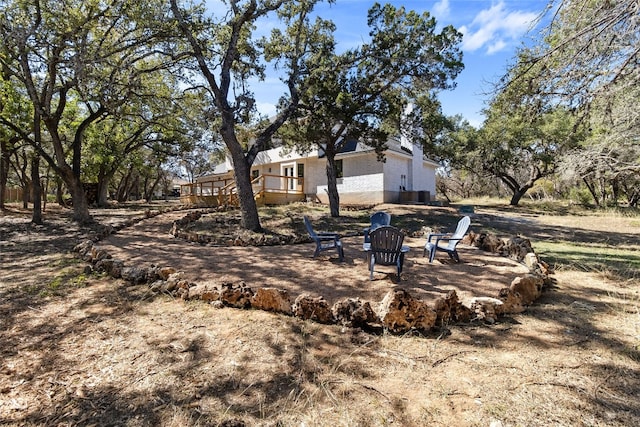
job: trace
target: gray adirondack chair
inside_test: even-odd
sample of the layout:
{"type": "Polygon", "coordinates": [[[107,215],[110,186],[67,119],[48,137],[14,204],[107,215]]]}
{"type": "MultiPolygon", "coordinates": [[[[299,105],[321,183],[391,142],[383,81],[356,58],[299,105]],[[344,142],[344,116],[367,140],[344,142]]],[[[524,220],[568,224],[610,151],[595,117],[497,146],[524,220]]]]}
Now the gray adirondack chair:
{"type": "Polygon", "coordinates": [[[437,251],[441,251],[445,252],[456,262],[460,261],[456,247],[460,240],[462,240],[467,232],[470,225],[470,216],[465,216],[459,220],[455,231],[453,234],[443,233],[430,233],[427,238],[423,253],[425,257],[428,251],[429,255],[429,263],[433,262],[437,251]],[[447,243],[444,245],[440,244],[440,242],[447,243]]]}
{"type": "Polygon", "coordinates": [[[388,225],[383,225],[371,231],[370,235],[369,260],[370,280],[373,280],[374,268],[376,264],[390,266],[396,266],[397,270],[398,281],[400,281],[400,276],[403,268],[404,254],[408,251],[408,247],[403,247],[404,234],[396,228],[388,225]]]}
{"type": "Polygon", "coordinates": [[[310,219],[306,216],[304,216],[304,221],[306,229],[310,236],[316,244],[316,248],[313,257],[317,257],[322,252],[328,250],[336,249],[339,256],[339,260],[341,263],[344,259],[344,254],[342,242],[338,233],[321,232],[319,233],[315,232],[312,226],[310,219]]]}

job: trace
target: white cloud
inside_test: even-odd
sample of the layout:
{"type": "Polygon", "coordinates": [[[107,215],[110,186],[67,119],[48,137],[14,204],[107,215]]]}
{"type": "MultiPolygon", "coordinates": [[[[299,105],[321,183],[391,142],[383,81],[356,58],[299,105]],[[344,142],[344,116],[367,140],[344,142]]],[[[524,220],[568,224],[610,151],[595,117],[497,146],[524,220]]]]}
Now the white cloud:
{"type": "Polygon", "coordinates": [[[276,105],[272,103],[264,102],[256,102],[256,106],[257,110],[259,113],[268,117],[271,117],[276,115],[277,111],[276,105]]]}
{"type": "Polygon", "coordinates": [[[487,54],[491,55],[492,54],[500,51],[506,48],[507,47],[507,43],[503,40],[498,40],[493,43],[489,44],[487,48],[487,54]]]}
{"type": "Polygon", "coordinates": [[[508,11],[504,2],[500,2],[492,5],[489,9],[481,10],[469,25],[460,27],[460,31],[463,33],[463,41],[462,48],[466,51],[475,51],[485,47],[488,54],[495,53],[505,48],[515,41],[519,40],[530,28],[532,22],[536,19],[538,15],[532,12],[518,11],[508,11]]]}
{"type": "Polygon", "coordinates": [[[450,13],[450,9],[449,0],[441,0],[437,2],[433,5],[432,11],[432,15],[436,17],[440,20],[441,20],[448,17],[450,13]]]}

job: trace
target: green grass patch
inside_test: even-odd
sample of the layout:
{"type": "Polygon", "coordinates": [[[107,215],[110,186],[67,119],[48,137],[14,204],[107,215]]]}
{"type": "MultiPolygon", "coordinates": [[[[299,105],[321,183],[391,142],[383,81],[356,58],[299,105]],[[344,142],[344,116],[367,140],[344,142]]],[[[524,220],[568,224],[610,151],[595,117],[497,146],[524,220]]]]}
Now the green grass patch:
{"type": "Polygon", "coordinates": [[[640,218],[640,209],[626,206],[610,207],[603,207],[587,206],[574,203],[568,200],[531,200],[524,197],[517,206],[513,206],[508,203],[508,199],[504,199],[484,197],[454,200],[450,206],[471,205],[501,211],[524,214],[539,215],[576,216],[599,214],[609,216],[640,218]]]}
{"type": "Polygon", "coordinates": [[[640,279],[640,251],[595,245],[574,244],[567,242],[550,242],[540,241],[534,243],[534,249],[543,260],[558,269],[567,269],[583,271],[592,271],[606,273],[620,279],[640,279]]]}
{"type": "Polygon", "coordinates": [[[43,287],[38,290],[39,295],[43,297],[54,295],[62,295],[68,289],[83,288],[87,286],[88,281],[88,277],[85,273],[77,271],[79,269],[67,268],[62,270],[50,281],[43,287]]]}

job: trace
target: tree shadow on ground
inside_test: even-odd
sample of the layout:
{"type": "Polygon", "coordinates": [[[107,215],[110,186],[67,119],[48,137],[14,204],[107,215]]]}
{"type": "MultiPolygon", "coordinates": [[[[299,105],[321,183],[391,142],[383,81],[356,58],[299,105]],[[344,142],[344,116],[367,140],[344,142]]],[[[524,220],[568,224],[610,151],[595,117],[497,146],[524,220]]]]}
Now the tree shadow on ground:
{"type": "MultiPolygon", "coordinates": [[[[565,283],[547,290],[525,314],[511,316],[493,325],[480,324],[448,326],[454,333],[422,337],[369,337],[354,331],[341,334],[340,327],[319,325],[280,315],[245,313],[230,308],[215,311],[208,305],[184,303],[149,294],[146,285],[131,286],[117,280],[93,278],[107,282],[100,287],[64,287],[49,297],[5,283],[0,290],[0,320],[5,327],[1,333],[4,387],[0,392],[6,395],[16,388],[39,398],[13,412],[11,418],[0,419],[1,424],[44,425],[117,425],[148,426],[184,422],[190,425],[235,425],[284,422],[280,414],[282,410],[303,413],[313,407],[356,404],[372,397],[385,416],[408,417],[402,406],[388,396],[386,372],[399,372],[404,364],[412,375],[422,378],[424,389],[417,390],[437,400],[438,383],[445,380],[447,371],[459,358],[461,378],[449,394],[467,392],[462,378],[493,365],[515,384],[505,390],[505,398],[525,399],[525,395],[549,395],[578,407],[583,420],[602,425],[634,425],[640,418],[640,350],[616,336],[615,328],[600,326],[601,318],[617,311],[633,313],[638,301],[619,288],[619,295],[585,283],[565,283]],[[500,358],[517,347],[524,348],[519,357],[530,358],[535,376],[509,375],[520,368],[500,358]],[[543,361],[551,349],[568,360],[543,361]],[[124,361],[109,363],[116,352],[131,355],[124,361]],[[488,357],[484,365],[476,360],[479,353],[488,357]],[[171,304],[171,310],[156,309],[158,304],[171,304]],[[202,313],[195,317],[187,316],[190,312],[202,313]],[[61,308],[66,299],[74,302],[61,308]],[[270,318],[276,326],[266,326],[270,318]]],[[[409,230],[429,224],[448,228],[458,217],[450,211],[445,218],[437,219],[432,214],[420,219],[399,214],[395,218],[409,230]]],[[[40,268],[26,251],[13,261],[27,269],[40,268]]],[[[474,217],[475,227],[484,228],[483,218],[474,217]]],[[[361,226],[362,216],[348,226],[361,226]]]]}

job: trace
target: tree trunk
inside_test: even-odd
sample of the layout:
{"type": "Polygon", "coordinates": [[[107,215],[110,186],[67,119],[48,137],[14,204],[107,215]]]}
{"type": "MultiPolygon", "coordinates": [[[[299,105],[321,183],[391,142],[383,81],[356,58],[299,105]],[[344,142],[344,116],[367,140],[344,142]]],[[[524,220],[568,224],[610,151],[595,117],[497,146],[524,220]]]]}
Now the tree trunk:
{"type": "MultiPolygon", "coordinates": [[[[103,110],[100,108],[83,121],[76,130],[74,140],[72,144],[72,158],[71,165],[68,164],[67,159],[68,152],[64,149],[64,145],[62,139],[59,134],[59,127],[60,115],[56,114],[43,117],[45,125],[51,138],[54,153],[54,157],[45,157],[49,164],[59,175],[71,193],[73,205],[73,210],[72,219],[81,224],[92,222],[92,218],[89,212],[89,206],[85,190],[82,183],[80,167],[81,163],[81,155],[82,135],[87,126],[98,116],[98,112],[103,110]]],[[[60,93],[62,99],[58,102],[65,102],[66,93],[60,93]]],[[[39,119],[34,121],[38,127],[39,119]]],[[[39,143],[40,139],[36,137],[36,141],[39,143]]]]}
{"type": "Polygon", "coordinates": [[[331,217],[339,217],[340,213],[339,212],[340,206],[339,195],[337,187],[337,173],[336,168],[335,153],[328,151],[326,153],[327,164],[326,165],[327,185],[327,189],[330,209],[330,213],[331,217]]]}
{"type": "Polygon", "coordinates": [[[252,160],[250,161],[245,155],[235,133],[233,126],[233,114],[223,114],[223,125],[220,130],[222,138],[230,152],[234,168],[234,175],[236,187],[241,213],[242,226],[244,229],[256,232],[261,232],[262,228],[260,223],[256,201],[254,195],[250,176],[252,160]]]}
{"type": "Polygon", "coordinates": [[[590,193],[593,199],[596,206],[597,207],[599,207],[599,199],[594,187],[592,183],[585,177],[582,177],[583,181],[590,193]]]}
{"type": "Polygon", "coordinates": [[[607,185],[604,177],[600,177],[599,181],[601,192],[601,206],[605,208],[606,208],[607,204],[607,194],[606,187],[607,185]]]}
{"type": "Polygon", "coordinates": [[[132,168],[129,168],[129,169],[126,174],[122,177],[121,177],[116,193],[116,200],[119,202],[124,202],[126,199],[126,191],[129,185],[129,181],[131,177],[132,173],[132,168]]]}
{"type": "Polygon", "coordinates": [[[517,206],[522,197],[524,196],[529,188],[521,188],[515,191],[514,191],[511,198],[510,203],[511,206],[517,206]]]}
{"type": "Polygon", "coordinates": [[[140,178],[138,174],[134,173],[133,178],[127,190],[126,191],[126,200],[138,200],[140,199],[139,194],[140,183],[140,178]]]}
{"type": "Polygon", "coordinates": [[[27,175],[26,166],[27,168],[26,160],[26,156],[23,158],[25,162],[20,172],[21,172],[22,194],[22,203],[23,209],[28,209],[28,205],[30,198],[30,190],[31,184],[29,179],[27,175]]]}
{"type": "Polygon", "coordinates": [[[116,171],[111,172],[105,171],[103,167],[101,167],[98,176],[98,184],[97,205],[100,207],[107,207],[109,203],[108,202],[108,193],[109,185],[116,171]]]}
{"type": "Polygon", "coordinates": [[[248,164],[242,152],[232,154],[234,169],[234,174],[241,213],[242,223],[243,228],[251,231],[258,232],[262,231],[258,213],[257,205],[254,197],[250,174],[251,165],[248,164]]]}
{"type": "Polygon", "coordinates": [[[37,154],[33,154],[31,161],[31,181],[33,204],[32,220],[31,222],[39,225],[43,224],[42,213],[42,189],[40,181],[40,175],[39,171],[40,163],[40,158],[37,154]]]}
{"type": "Polygon", "coordinates": [[[73,205],[73,214],[72,219],[80,224],[84,224],[92,222],[92,218],[89,212],[89,208],[85,190],[82,183],[79,179],[74,179],[70,189],[72,195],[73,205]]]}
{"type": "Polygon", "coordinates": [[[58,175],[55,177],[56,187],[56,202],[61,206],[65,206],[63,190],[63,182],[58,175]]]}
{"type": "Polygon", "coordinates": [[[8,141],[4,140],[0,140],[0,211],[6,210],[5,203],[5,194],[8,177],[10,154],[8,145],[8,141]]]}
{"type": "Polygon", "coordinates": [[[76,177],[71,168],[67,165],[61,169],[61,177],[70,191],[73,205],[73,212],[72,219],[81,224],[92,222],[92,218],[89,212],[89,207],[84,187],[79,177],[76,177]]]}
{"type": "Polygon", "coordinates": [[[618,207],[619,203],[618,203],[620,196],[620,188],[619,181],[617,178],[613,178],[611,181],[612,197],[613,206],[618,207]]]}
{"type": "Polygon", "coordinates": [[[520,186],[516,178],[503,173],[498,174],[499,179],[512,191],[512,196],[510,202],[510,206],[517,206],[522,197],[526,194],[526,192],[534,186],[537,181],[544,176],[541,170],[536,166],[532,166],[530,172],[528,181],[520,186]]]}
{"type": "MultiPolygon", "coordinates": [[[[152,201],[155,190],[157,188],[158,184],[162,178],[162,171],[158,169],[158,174],[157,176],[149,187],[149,188],[145,188],[145,199],[147,203],[151,202],[152,201]]],[[[145,186],[146,187],[146,183],[145,186]]]]}

